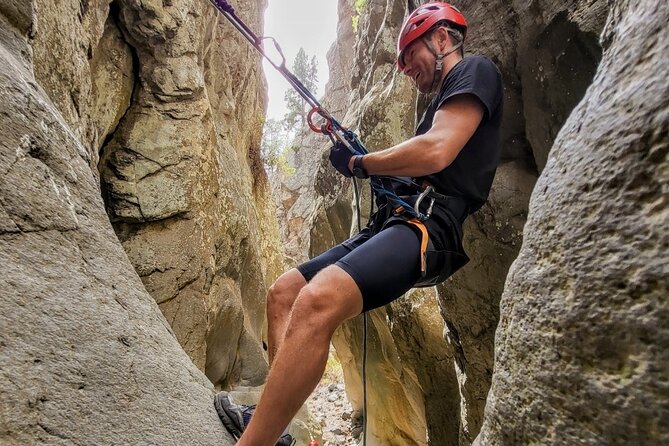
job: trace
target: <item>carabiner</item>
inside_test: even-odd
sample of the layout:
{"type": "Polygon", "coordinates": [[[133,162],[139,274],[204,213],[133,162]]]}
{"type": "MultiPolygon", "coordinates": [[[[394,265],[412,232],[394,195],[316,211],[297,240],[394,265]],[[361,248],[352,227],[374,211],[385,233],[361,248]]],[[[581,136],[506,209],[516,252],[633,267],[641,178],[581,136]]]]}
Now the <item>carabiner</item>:
{"type": "Polygon", "coordinates": [[[421,221],[427,220],[431,215],[435,199],[431,197],[431,201],[426,213],[425,215],[420,212],[420,205],[424,199],[427,196],[434,191],[433,186],[429,185],[424,190],[419,196],[416,201],[414,205],[414,211],[421,221]]]}
{"type": "Polygon", "coordinates": [[[329,135],[334,131],[332,123],[332,118],[325,115],[323,110],[319,107],[313,107],[308,113],[306,119],[309,126],[312,131],[323,134],[329,135]],[[313,123],[312,118],[314,113],[318,114],[326,121],[320,128],[313,123]]]}

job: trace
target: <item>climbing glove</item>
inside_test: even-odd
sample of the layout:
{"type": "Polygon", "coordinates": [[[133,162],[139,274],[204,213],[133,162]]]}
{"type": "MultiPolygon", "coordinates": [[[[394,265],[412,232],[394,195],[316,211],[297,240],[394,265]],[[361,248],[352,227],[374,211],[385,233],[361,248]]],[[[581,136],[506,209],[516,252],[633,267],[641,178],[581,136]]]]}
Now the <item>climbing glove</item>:
{"type": "Polygon", "coordinates": [[[348,166],[351,158],[353,155],[341,142],[337,142],[330,150],[329,159],[333,167],[343,175],[348,178],[352,177],[353,173],[349,170],[348,166]]]}

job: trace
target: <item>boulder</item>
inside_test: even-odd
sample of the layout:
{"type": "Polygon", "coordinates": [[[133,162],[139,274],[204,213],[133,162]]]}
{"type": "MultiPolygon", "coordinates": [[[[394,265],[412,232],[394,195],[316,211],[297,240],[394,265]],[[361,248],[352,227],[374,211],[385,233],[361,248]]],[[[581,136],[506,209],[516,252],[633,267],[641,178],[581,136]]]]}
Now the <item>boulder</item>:
{"type": "MultiPolygon", "coordinates": [[[[279,253],[278,230],[267,180],[260,161],[260,137],[265,104],[265,88],[258,54],[207,1],[181,0],[162,4],[128,0],[110,8],[107,25],[133,55],[133,94],[120,119],[103,138],[99,166],[102,193],[114,228],[138,274],[162,310],[186,352],[218,387],[261,384],[267,372],[267,360],[263,348],[265,291],[283,268],[279,253]]],[[[241,2],[235,4],[241,16],[255,29],[261,29],[264,2],[241,2]]],[[[110,54],[104,35],[93,54],[110,54]]],[[[96,104],[110,99],[95,97],[96,104]]]]}
{"type": "Polygon", "coordinates": [[[669,375],[668,284],[669,209],[667,201],[669,178],[669,85],[666,75],[669,5],[648,0],[637,2],[619,2],[612,6],[602,37],[603,57],[590,88],[560,131],[532,195],[522,248],[508,275],[500,306],[501,318],[496,334],[495,366],[478,445],[551,444],[663,444],[669,441],[666,379],[669,375]]]}
{"type": "MultiPolygon", "coordinates": [[[[0,301],[0,392],[1,400],[0,443],[9,445],[146,444],[233,445],[233,439],[226,433],[212,406],[214,387],[184,353],[153,298],[145,290],[110,225],[91,166],[91,156],[33,74],[31,54],[22,20],[17,20],[17,2],[0,2],[0,19],[4,27],[0,43],[0,129],[0,287],[2,294],[0,301]],[[10,33],[3,24],[14,24],[10,33]]],[[[18,9],[27,13],[29,22],[37,20],[32,9],[18,9]]]]}

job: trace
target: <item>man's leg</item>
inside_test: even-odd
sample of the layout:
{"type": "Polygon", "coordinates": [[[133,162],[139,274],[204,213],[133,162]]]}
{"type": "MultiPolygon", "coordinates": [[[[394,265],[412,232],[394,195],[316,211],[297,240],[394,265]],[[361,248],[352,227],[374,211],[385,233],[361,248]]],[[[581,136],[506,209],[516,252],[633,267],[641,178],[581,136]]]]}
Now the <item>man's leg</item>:
{"type": "Polygon", "coordinates": [[[367,233],[357,235],[343,244],[337,245],[316,257],[283,274],[270,288],[267,297],[268,339],[268,350],[270,366],[278,349],[283,340],[292,308],[301,289],[323,269],[333,264],[349,253],[354,248],[364,243],[369,237],[367,233]]]}
{"type": "MultiPolygon", "coordinates": [[[[370,238],[368,234],[362,234],[297,267],[302,280],[289,271],[273,288],[270,306],[277,306],[275,314],[284,314],[273,327],[273,350],[278,350],[260,405],[262,409],[253,416],[252,430],[244,438],[243,445],[275,445],[270,438],[276,439],[316,385],[324,370],[332,334],[338,325],[360,312],[362,308],[369,310],[385,304],[400,296],[413,285],[420,275],[420,241],[416,233],[406,225],[394,225],[370,238]],[[281,321],[285,322],[285,313],[293,300],[296,287],[300,289],[289,316],[288,328],[281,328],[281,321]],[[362,306],[362,294],[365,300],[362,306]]],[[[240,435],[248,422],[248,412],[237,407],[221,392],[215,402],[219,415],[232,434],[240,435]]]]}
{"type": "Polygon", "coordinates": [[[302,287],[293,306],[283,342],[277,352],[266,383],[265,389],[250,423],[239,441],[239,446],[273,446],[285,428],[316,386],[324,371],[328,355],[330,341],[335,329],[343,322],[359,314],[363,306],[361,292],[352,277],[338,266],[329,266],[319,273],[306,285],[302,287]]]}
{"type": "Polygon", "coordinates": [[[268,351],[270,366],[275,355],[284,338],[290,315],[293,306],[301,289],[308,283],[298,270],[293,268],[280,276],[270,288],[267,295],[268,341],[268,351]]]}

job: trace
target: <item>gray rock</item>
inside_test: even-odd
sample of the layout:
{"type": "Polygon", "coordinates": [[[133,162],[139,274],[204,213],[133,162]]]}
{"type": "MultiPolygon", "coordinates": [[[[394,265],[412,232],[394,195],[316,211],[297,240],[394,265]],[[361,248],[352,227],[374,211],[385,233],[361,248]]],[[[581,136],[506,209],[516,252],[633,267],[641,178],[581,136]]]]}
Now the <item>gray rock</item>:
{"type": "MultiPolygon", "coordinates": [[[[180,347],[154,300],[147,294],[109,224],[90,163],[89,154],[32,74],[30,57],[16,48],[28,48],[23,37],[10,42],[0,39],[0,207],[0,327],[0,391],[3,413],[0,423],[0,443],[10,445],[138,444],[191,445],[234,444],[218,419],[212,405],[213,387],[180,347]]],[[[6,2],[0,2],[0,19],[6,24],[6,2]]]]}
{"type": "Polygon", "coordinates": [[[603,58],[591,86],[559,134],[532,196],[522,249],[509,274],[501,303],[501,317],[496,336],[495,367],[478,445],[555,444],[665,444],[669,442],[669,395],[666,384],[669,373],[669,259],[667,255],[669,244],[669,82],[666,75],[666,55],[669,48],[669,6],[665,1],[615,2],[602,37],[603,58]]]}
{"type": "MultiPolygon", "coordinates": [[[[265,94],[259,57],[228,21],[217,15],[210,3],[197,0],[177,0],[159,5],[149,2],[121,1],[117,21],[125,40],[139,59],[134,75],[140,80],[121,122],[108,136],[101,150],[100,173],[108,212],[126,252],[151,295],[155,298],[185,350],[217,387],[262,385],[268,369],[263,340],[265,290],[282,269],[278,246],[278,229],[272,207],[273,203],[259,153],[265,94]]],[[[264,2],[241,1],[235,3],[251,27],[259,29],[264,2]]]]}
{"type": "MultiPolygon", "coordinates": [[[[219,387],[263,383],[268,365],[262,347],[266,287],[283,270],[272,198],[258,155],[265,93],[259,57],[228,22],[217,16],[209,2],[197,0],[176,0],[160,2],[89,0],[57,2],[0,2],[14,28],[1,26],[2,32],[18,28],[30,33],[31,70],[89,156],[87,161],[103,193],[108,214],[133,266],[169,321],[181,345],[200,369],[219,387]]],[[[234,1],[252,28],[260,29],[264,1],[234,1]]],[[[20,39],[9,39],[13,46],[20,39]]]]}

